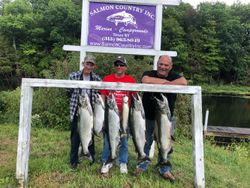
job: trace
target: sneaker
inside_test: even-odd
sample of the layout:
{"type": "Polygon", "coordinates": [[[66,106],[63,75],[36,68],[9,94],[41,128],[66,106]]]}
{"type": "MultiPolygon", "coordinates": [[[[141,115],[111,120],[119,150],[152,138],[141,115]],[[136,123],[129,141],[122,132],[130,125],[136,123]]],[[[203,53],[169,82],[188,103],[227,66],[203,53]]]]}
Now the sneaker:
{"type": "Polygon", "coordinates": [[[125,163],[121,163],[120,166],[120,173],[124,173],[127,174],[128,173],[127,164],[125,163]]]}
{"type": "Polygon", "coordinates": [[[113,164],[112,166],[112,163],[108,163],[106,164],[104,163],[101,169],[101,173],[104,174],[108,173],[110,168],[112,168],[113,164]]]}
{"type": "Polygon", "coordinates": [[[170,181],[170,182],[174,182],[175,180],[175,178],[173,174],[169,171],[167,172],[166,172],[163,174],[162,175],[163,178],[170,181]]]}

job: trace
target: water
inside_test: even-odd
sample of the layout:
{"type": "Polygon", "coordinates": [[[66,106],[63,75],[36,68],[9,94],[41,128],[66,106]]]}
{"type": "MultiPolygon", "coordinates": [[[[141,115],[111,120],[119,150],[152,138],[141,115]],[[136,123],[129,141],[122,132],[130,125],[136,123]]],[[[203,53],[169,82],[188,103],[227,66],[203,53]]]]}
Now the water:
{"type": "Polygon", "coordinates": [[[203,115],[203,119],[205,119],[205,115],[206,109],[209,109],[208,126],[216,126],[235,127],[250,128],[250,99],[248,98],[235,97],[225,96],[202,96],[203,115]]]}

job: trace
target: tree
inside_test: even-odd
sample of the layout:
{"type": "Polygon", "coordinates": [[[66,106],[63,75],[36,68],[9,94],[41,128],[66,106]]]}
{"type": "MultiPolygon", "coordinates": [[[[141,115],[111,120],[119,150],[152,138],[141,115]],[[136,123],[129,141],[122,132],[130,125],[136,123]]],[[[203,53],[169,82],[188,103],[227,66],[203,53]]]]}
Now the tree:
{"type": "Polygon", "coordinates": [[[14,48],[10,45],[9,46],[9,41],[1,35],[0,36],[0,78],[1,82],[0,83],[0,88],[14,88],[14,86],[18,83],[18,78],[17,71],[18,67],[16,65],[16,57],[14,48]]]}
{"type": "Polygon", "coordinates": [[[229,20],[223,25],[221,32],[220,30],[220,37],[222,41],[222,42],[220,46],[222,53],[225,58],[225,60],[220,66],[221,73],[221,77],[229,81],[230,82],[238,82],[243,79],[247,72],[246,66],[244,60],[246,51],[242,45],[244,41],[244,35],[245,31],[244,27],[240,24],[240,21],[236,18],[229,20]]]}
{"type": "MultiPolygon", "coordinates": [[[[188,63],[188,53],[187,32],[188,26],[187,22],[191,21],[190,20],[188,15],[192,14],[194,10],[191,5],[181,3],[180,6],[176,7],[164,8],[163,13],[162,34],[162,49],[165,50],[172,50],[177,51],[178,56],[177,57],[174,61],[175,65],[175,69],[179,72],[186,73],[188,72],[187,61],[188,63]]],[[[184,76],[188,76],[188,73],[187,75],[184,76]]]]}
{"type": "Polygon", "coordinates": [[[0,17],[0,32],[4,33],[10,40],[11,38],[13,42],[13,46],[16,50],[16,45],[18,45],[20,41],[24,39],[26,37],[25,32],[29,29],[29,25],[32,24],[32,10],[31,6],[29,2],[25,0],[16,0],[16,1],[6,4],[5,3],[5,8],[3,14],[5,15],[0,17]]]}

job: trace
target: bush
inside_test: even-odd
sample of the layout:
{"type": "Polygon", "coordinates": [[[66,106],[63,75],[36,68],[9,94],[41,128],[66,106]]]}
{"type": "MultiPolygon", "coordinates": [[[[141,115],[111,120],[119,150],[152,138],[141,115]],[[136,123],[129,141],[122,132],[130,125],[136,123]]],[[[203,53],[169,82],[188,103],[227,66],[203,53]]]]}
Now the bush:
{"type": "Polygon", "coordinates": [[[64,129],[68,128],[69,122],[69,103],[64,89],[50,88],[39,88],[34,91],[33,108],[33,114],[36,116],[35,121],[32,125],[40,126],[41,123],[44,127],[46,127],[64,129]]]}
{"type": "Polygon", "coordinates": [[[18,88],[12,91],[4,91],[0,92],[0,113],[1,111],[0,118],[0,122],[3,123],[13,123],[17,124],[19,120],[20,99],[20,89],[18,86],[18,88]]]}
{"type": "MultiPolygon", "coordinates": [[[[32,126],[40,127],[42,126],[54,128],[67,129],[69,122],[69,111],[68,106],[69,106],[67,97],[63,89],[45,88],[40,88],[38,89],[34,89],[33,95],[32,116],[32,126]]],[[[4,91],[0,92],[0,123],[11,123],[18,124],[19,119],[20,101],[20,87],[15,90],[11,91],[4,91]]]]}
{"type": "Polygon", "coordinates": [[[178,94],[177,97],[176,106],[175,104],[175,109],[176,125],[177,123],[175,134],[191,137],[192,134],[191,125],[192,118],[191,113],[191,97],[190,95],[178,94]]]}

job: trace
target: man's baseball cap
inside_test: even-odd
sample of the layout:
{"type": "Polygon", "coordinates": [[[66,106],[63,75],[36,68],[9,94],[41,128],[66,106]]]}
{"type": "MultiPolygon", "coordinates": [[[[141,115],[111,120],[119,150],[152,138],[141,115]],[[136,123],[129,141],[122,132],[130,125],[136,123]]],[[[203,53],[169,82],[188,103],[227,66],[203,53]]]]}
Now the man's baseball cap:
{"type": "Polygon", "coordinates": [[[86,55],[88,56],[85,56],[84,60],[84,64],[85,62],[89,62],[95,64],[96,64],[96,60],[94,56],[90,55],[86,55]]]}
{"type": "Polygon", "coordinates": [[[125,57],[119,56],[115,59],[114,64],[117,62],[123,63],[123,64],[127,66],[127,62],[125,57]]]}

